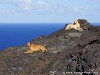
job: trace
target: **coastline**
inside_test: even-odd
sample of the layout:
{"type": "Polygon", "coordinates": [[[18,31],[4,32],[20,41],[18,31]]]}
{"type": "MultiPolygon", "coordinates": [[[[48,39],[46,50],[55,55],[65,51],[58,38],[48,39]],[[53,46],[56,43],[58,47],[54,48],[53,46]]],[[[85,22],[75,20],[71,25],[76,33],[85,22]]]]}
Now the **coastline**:
{"type": "Polygon", "coordinates": [[[93,26],[85,20],[80,20],[81,24],[82,27],[84,31],[81,32],[73,29],[71,30],[66,30],[65,32],[64,28],[61,29],[52,33],[47,36],[43,35],[37,38],[31,40],[30,42],[34,44],[40,44],[46,47],[48,51],[43,53],[41,52],[34,52],[31,54],[25,54],[24,51],[25,53],[28,49],[28,47],[26,45],[17,47],[10,47],[3,51],[0,51],[0,66],[0,74],[3,75],[9,75],[14,74],[21,75],[19,74],[30,75],[32,74],[37,75],[43,75],[41,74],[47,75],[51,73],[51,72],[58,75],[64,75],[64,73],[74,73],[78,72],[87,74],[87,73],[91,72],[92,73],[100,73],[99,70],[100,64],[99,66],[100,54],[100,26],[93,26]]]}

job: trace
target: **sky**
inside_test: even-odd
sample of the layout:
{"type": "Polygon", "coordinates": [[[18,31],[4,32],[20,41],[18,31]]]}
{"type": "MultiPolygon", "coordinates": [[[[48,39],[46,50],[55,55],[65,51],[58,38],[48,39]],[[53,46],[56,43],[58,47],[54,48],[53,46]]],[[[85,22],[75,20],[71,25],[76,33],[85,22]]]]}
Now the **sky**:
{"type": "Polygon", "coordinates": [[[0,23],[67,23],[72,22],[76,19],[84,19],[89,20],[87,21],[94,23],[98,23],[96,22],[100,23],[100,14],[99,16],[100,10],[100,0],[0,0],[0,23]]]}

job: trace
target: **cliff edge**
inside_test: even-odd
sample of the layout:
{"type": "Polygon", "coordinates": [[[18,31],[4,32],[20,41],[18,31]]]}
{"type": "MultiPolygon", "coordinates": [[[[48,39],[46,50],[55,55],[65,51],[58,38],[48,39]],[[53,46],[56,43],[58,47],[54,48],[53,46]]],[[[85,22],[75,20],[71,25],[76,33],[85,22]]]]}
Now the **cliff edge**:
{"type": "Polygon", "coordinates": [[[28,50],[28,46],[10,47],[2,51],[0,51],[0,75],[80,75],[81,72],[82,74],[83,75],[89,74],[96,75],[100,75],[100,26],[95,26],[91,25],[88,21],[83,19],[79,19],[79,24],[80,22],[82,29],[83,27],[83,31],[80,31],[82,32],[73,29],[64,31],[64,28],[61,29],[48,35],[48,36],[43,35],[35,39],[33,39],[29,42],[36,44],[40,44],[44,45],[47,49],[48,51],[44,53],[40,52],[34,52],[31,54],[25,54],[24,52],[28,50]],[[77,72],[79,73],[76,73],[77,72]],[[89,73],[90,72],[92,73],[89,73]]]}

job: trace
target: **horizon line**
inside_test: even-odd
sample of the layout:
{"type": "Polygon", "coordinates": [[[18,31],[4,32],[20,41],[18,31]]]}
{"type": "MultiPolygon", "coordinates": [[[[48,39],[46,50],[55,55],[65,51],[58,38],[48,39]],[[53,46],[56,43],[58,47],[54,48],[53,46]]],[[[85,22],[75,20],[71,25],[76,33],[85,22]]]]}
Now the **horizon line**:
{"type": "MultiPolygon", "coordinates": [[[[23,22],[23,23],[0,23],[0,24],[41,24],[37,22],[36,23],[25,23],[23,22]]],[[[47,23],[47,22],[40,22],[44,24],[48,24],[49,22],[47,23]]],[[[100,23],[100,22],[91,22],[91,23],[100,23]]],[[[57,22],[50,22],[50,23],[57,23],[57,22]]],[[[61,22],[61,23],[65,23],[65,22],[61,22]]],[[[68,22],[66,22],[66,25],[68,22]]],[[[70,21],[69,23],[71,23],[70,21]]],[[[59,23],[59,22],[58,23],[59,23]]]]}

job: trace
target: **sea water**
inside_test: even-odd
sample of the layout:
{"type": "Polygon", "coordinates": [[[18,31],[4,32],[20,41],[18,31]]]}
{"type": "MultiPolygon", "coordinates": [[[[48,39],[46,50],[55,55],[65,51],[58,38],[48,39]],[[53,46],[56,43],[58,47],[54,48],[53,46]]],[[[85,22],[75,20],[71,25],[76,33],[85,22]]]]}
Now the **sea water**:
{"type": "Polygon", "coordinates": [[[8,47],[13,46],[17,46],[24,45],[28,42],[34,38],[36,38],[42,35],[46,35],[46,36],[52,33],[53,32],[58,30],[64,27],[66,25],[63,23],[38,23],[30,24],[26,24],[22,23],[24,24],[0,24],[0,50],[3,50],[8,47]]]}
{"type": "MultiPolygon", "coordinates": [[[[16,24],[18,23],[14,24],[0,24],[0,50],[3,50],[8,47],[13,46],[17,46],[24,45],[31,40],[38,37],[42,35],[46,35],[46,36],[58,30],[63,28],[65,25],[65,23],[41,23],[27,24],[28,23],[24,24],[25,23],[21,24],[16,24]]],[[[92,25],[99,26],[100,24],[100,23],[92,23],[92,25]]]]}

